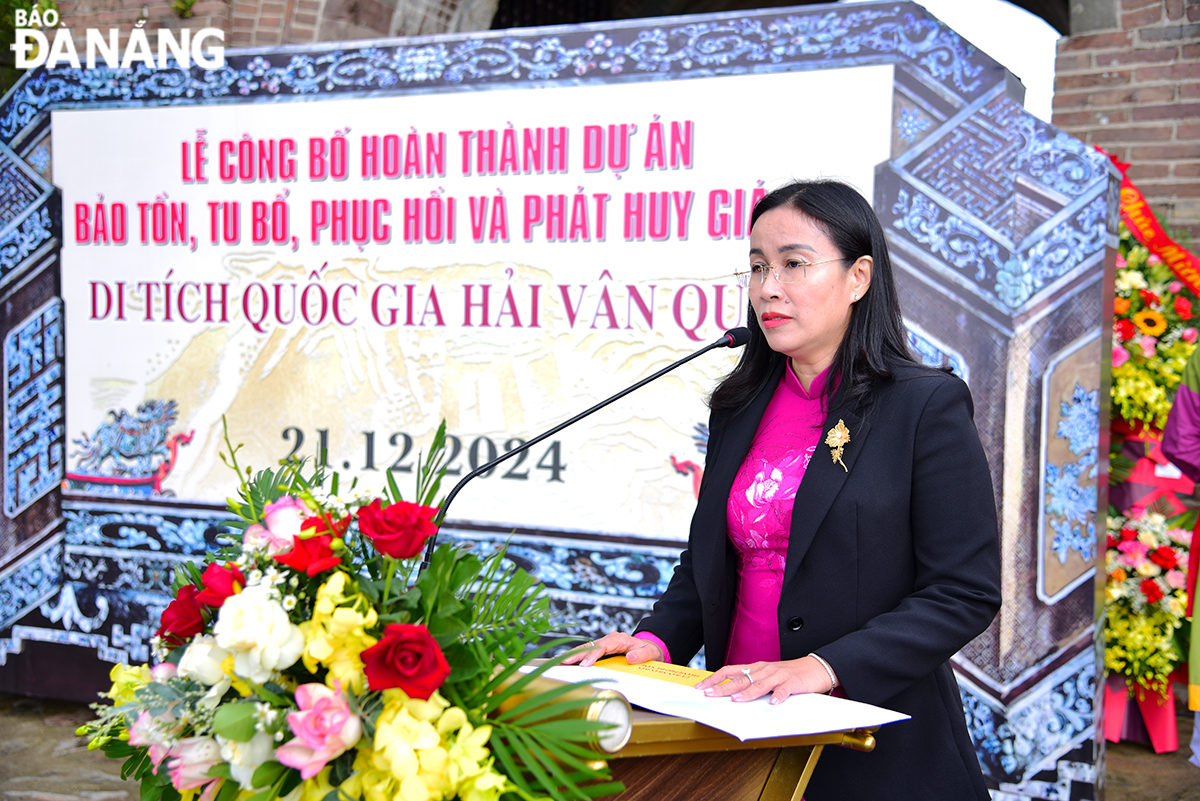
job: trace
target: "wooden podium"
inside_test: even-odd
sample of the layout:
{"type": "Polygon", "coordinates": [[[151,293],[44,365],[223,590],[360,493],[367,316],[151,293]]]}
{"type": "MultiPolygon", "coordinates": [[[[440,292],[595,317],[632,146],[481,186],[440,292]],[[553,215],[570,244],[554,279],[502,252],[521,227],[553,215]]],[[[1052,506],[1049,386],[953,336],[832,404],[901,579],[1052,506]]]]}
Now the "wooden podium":
{"type": "Polygon", "coordinates": [[[875,747],[874,728],[742,742],[732,735],[690,720],[633,709],[633,729],[628,745],[608,759],[614,778],[626,784],[626,792],[605,798],[629,801],[800,801],[822,750],[827,745],[843,746],[869,752],[875,747]]]}

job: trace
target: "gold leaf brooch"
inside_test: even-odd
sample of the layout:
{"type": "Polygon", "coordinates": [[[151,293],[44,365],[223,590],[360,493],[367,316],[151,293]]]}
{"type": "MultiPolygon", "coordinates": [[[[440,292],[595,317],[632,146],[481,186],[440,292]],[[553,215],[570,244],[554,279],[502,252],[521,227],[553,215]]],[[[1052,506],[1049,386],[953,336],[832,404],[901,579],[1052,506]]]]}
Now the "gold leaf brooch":
{"type": "Polygon", "coordinates": [[[842,460],[844,446],[850,442],[850,433],[845,425],[843,420],[839,419],[838,424],[829,431],[824,443],[832,449],[832,460],[843,467],[844,471],[849,472],[842,460]]]}

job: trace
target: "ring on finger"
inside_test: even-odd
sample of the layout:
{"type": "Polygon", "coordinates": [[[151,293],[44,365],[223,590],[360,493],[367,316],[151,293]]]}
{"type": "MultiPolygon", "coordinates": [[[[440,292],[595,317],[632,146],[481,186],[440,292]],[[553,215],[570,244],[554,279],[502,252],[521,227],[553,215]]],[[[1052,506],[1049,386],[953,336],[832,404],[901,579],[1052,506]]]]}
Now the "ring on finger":
{"type": "Polygon", "coordinates": [[[592,648],[596,647],[596,643],[593,641],[588,641],[586,645],[587,648],[592,648]]]}
{"type": "Polygon", "coordinates": [[[754,681],[751,675],[751,671],[749,667],[745,667],[741,669],[742,674],[746,677],[752,685],[754,681]]]}

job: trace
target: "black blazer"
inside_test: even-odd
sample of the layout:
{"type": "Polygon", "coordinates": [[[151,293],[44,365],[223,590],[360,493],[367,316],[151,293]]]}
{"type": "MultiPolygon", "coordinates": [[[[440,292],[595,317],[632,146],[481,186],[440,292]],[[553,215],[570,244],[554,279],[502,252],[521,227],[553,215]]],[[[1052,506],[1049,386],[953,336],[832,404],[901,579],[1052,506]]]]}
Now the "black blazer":
{"type": "MultiPolygon", "coordinates": [[[[816,652],[832,666],[848,697],[910,714],[913,719],[881,728],[874,753],[865,754],[842,748],[825,748],[806,794],[807,801],[879,801],[887,799],[957,801],[989,798],[965,722],[962,704],[948,659],[988,626],[1001,605],[998,530],[991,476],[973,421],[973,405],[965,383],[949,374],[912,364],[896,364],[894,382],[879,389],[855,411],[843,405],[831,410],[796,496],[778,616],[781,657],[787,661],[816,652]],[[841,419],[850,432],[841,465],[833,462],[824,435],[841,419]]],[[[674,661],[685,664],[704,644],[709,670],[723,666],[736,587],[736,556],[726,530],[726,507],[731,487],[778,382],[773,379],[744,412],[712,414],[705,470],[687,547],[666,591],[639,628],[664,640],[674,661]]],[[[774,378],[781,377],[786,360],[781,359],[774,378]]]]}

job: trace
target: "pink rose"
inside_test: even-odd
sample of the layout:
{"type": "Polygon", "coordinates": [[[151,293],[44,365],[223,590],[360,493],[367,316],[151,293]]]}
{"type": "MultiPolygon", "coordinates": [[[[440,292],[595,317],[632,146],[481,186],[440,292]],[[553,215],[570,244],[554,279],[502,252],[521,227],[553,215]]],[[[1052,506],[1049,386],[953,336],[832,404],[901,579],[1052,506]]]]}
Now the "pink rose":
{"type": "Polygon", "coordinates": [[[211,768],[221,762],[220,747],[213,737],[191,737],[179,740],[170,750],[170,759],[168,764],[172,785],[179,791],[196,788],[217,781],[207,774],[211,768]]]}
{"type": "Polygon", "coordinates": [[[1125,269],[1127,265],[1127,262],[1124,256],[1118,254],[1116,257],[1116,269],[1125,269]]]}
{"type": "Polygon", "coordinates": [[[151,674],[154,681],[160,683],[165,683],[168,679],[173,678],[178,674],[178,669],[175,664],[168,662],[162,662],[151,669],[151,674]]]}
{"type": "Polygon", "coordinates": [[[340,692],[315,682],[298,686],[294,695],[301,711],[288,714],[288,723],[296,738],[276,749],[276,759],[282,764],[300,770],[302,778],[306,780],[313,778],[331,761],[355,745],[363,733],[360,718],[351,713],[346,701],[340,692]]]}
{"type": "Polygon", "coordinates": [[[1151,254],[1147,259],[1147,264],[1150,266],[1158,266],[1162,264],[1162,260],[1159,256],[1155,254],[1151,254]]]}
{"type": "Polygon", "coordinates": [[[1186,548],[1190,548],[1192,540],[1192,532],[1189,528],[1176,528],[1168,529],[1167,535],[1170,540],[1186,548]]]}
{"type": "Polygon", "coordinates": [[[1150,336],[1143,336],[1140,343],[1143,355],[1147,358],[1153,358],[1156,354],[1156,349],[1158,342],[1157,338],[1150,336]]]}
{"type": "Polygon", "coordinates": [[[1114,368],[1118,368],[1130,360],[1130,356],[1127,350],[1123,347],[1119,345],[1114,345],[1112,351],[1112,365],[1114,368]]]}
{"type": "Polygon", "coordinates": [[[1181,334],[1181,338],[1185,341],[1191,343],[1197,341],[1197,329],[1188,327],[1184,329],[1181,334]]]}
{"type": "Polygon", "coordinates": [[[150,759],[154,765],[153,772],[156,773],[163,760],[170,754],[169,742],[181,727],[178,721],[166,713],[154,716],[144,709],[129,730],[129,744],[136,746],[147,746],[150,759]]]}
{"type": "Polygon", "coordinates": [[[1179,590],[1184,589],[1187,583],[1186,578],[1186,572],[1174,569],[1167,572],[1166,577],[1166,582],[1172,589],[1179,590]]]}
{"type": "Polygon", "coordinates": [[[254,550],[265,548],[269,556],[273,556],[289,552],[293,547],[295,538],[301,531],[302,523],[313,513],[308,507],[296,499],[286,495],[276,502],[265,504],[264,525],[254,524],[247,528],[244,539],[247,546],[254,550]]]}
{"type": "Polygon", "coordinates": [[[1146,555],[1150,547],[1136,539],[1132,539],[1121,542],[1118,546],[1118,550],[1125,554],[1127,564],[1133,568],[1145,561],[1146,555]]]}
{"type": "Polygon", "coordinates": [[[1182,283],[1178,281],[1173,281],[1168,284],[1168,291],[1175,295],[1179,294],[1183,287],[1182,283]]]}

